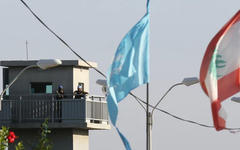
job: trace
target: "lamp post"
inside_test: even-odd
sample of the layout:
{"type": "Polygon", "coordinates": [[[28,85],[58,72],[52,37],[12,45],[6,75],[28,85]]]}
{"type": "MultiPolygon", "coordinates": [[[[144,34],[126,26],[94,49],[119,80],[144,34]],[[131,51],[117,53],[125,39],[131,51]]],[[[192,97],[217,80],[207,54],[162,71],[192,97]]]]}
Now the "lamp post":
{"type": "MultiPolygon", "coordinates": [[[[154,112],[154,111],[160,103],[173,88],[180,85],[190,86],[195,84],[199,83],[199,79],[196,77],[191,77],[189,78],[184,78],[182,82],[178,83],[175,84],[170,87],[167,91],[161,98],[154,107],[150,106],[151,107],[153,108],[151,112],[150,112],[146,109],[143,107],[145,110],[147,114],[146,123],[146,131],[147,129],[146,138],[147,150],[152,150],[152,123],[153,121],[152,116],[154,112]]],[[[102,86],[103,93],[106,95],[106,86],[107,88],[106,80],[100,79],[96,81],[97,84],[102,86]]],[[[144,102],[144,104],[149,105],[149,104],[144,102]]],[[[239,99],[239,104],[240,102],[240,97],[239,99]]],[[[130,94],[132,95],[131,92],[130,94]]]]}
{"type": "Polygon", "coordinates": [[[55,67],[62,64],[61,60],[57,59],[43,59],[39,60],[36,64],[28,66],[22,69],[17,75],[10,83],[10,84],[6,86],[6,87],[2,92],[0,96],[0,111],[2,108],[1,104],[2,102],[3,96],[7,89],[9,89],[18,78],[27,70],[31,68],[39,67],[40,68],[44,70],[50,68],[55,67]]]}
{"type": "Polygon", "coordinates": [[[148,112],[147,125],[148,126],[147,129],[148,129],[147,132],[147,140],[148,150],[152,150],[152,130],[153,118],[152,118],[154,111],[160,103],[173,88],[180,85],[190,86],[195,84],[199,83],[199,79],[196,77],[191,77],[189,78],[184,78],[182,82],[178,83],[175,84],[170,87],[167,91],[156,104],[153,108],[151,112],[148,112]]]}

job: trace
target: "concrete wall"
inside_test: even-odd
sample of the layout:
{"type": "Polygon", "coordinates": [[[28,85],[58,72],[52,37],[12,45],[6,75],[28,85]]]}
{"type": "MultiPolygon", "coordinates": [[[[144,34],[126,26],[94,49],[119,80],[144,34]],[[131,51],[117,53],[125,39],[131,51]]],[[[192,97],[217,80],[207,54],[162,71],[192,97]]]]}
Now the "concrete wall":
{"type": "MultiPolygon", "coordinates": [[[[49,136],[49,140],[52,142],[53,148],[52,150],[88,150],[89,148],[89,141],[88,130],[67,129],[66,129],[53,129],[52,128],[51,133],[49,136]]],[[[33,150],[35,145],[37,144],[40,137],[40,129],[17,129],[19,130],[14,130],[16,135],[20,137],[19,138],[18,140],[23,141],[24,146],[25,150],[33,150]]],[[[9,150],[15,150],[15,148],[14,147],[10,147],[9,150]]]]}
{"type": "MultiPolygon", "coordinates": [[[[33,68],[25,71],[14,84],[10,87],[10,91],[9,92],[11,96],[11,94],[18,95],[29,95],[31,92],[31,87],[30,83],[33,82],[52,82],[53,86],[53,92],[54,94],[59,85],[63,85],[65,94],[72,94],[73,90],[73,67],[57,67],[55,68],[51,68],[46,70],[42,70],[38,68],[33,68]]],[[[13,79],[23,68],[19,68],[10,67],[9,72],[9,78],[11,82],[13,79]]]]}
{"type": "Polygon", "coordinates": [[[77,88],[79,82],[84,83],[84,90],[85,92],[89,92],[90,87],[89,86],[89,69],[77,67],[74,67],[73,70],[73,87],[74,91],[78,89],[77,88]]]}
{"type": "Polygon", "coordinates": [[[84,130],[74,129],[73,132],[73,150],[88,150],[89,148],[89,134],[88,130],[84,130]]]}

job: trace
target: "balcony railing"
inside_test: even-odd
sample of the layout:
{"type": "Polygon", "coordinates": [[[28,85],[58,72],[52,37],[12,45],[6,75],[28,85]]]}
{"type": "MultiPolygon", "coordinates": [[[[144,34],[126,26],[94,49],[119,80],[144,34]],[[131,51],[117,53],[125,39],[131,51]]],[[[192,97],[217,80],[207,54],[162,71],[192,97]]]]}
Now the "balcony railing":
{"type": "Polygon", "coordinates": [[[2,111],[0,111],[0,123],[8,123],[12,124],[21,123],[28,123],[41,122],[47,118],[50,123],[72,123],[76,122],[85,123],[97,123],[99,124],[104,123],[108,124],[108,115],[107,104],[103,96],[88,96],[83,99],[74,99],[73,95],[68,95],[63,99],[56,99],[56,95],[32,95],[30,96],[11,96],[2,101],[2,111]]]}

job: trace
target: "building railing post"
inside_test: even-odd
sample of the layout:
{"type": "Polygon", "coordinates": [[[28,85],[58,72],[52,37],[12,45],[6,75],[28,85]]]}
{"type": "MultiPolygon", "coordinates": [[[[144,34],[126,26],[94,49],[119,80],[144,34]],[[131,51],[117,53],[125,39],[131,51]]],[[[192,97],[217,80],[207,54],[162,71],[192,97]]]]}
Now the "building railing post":
{"type": "Polygon", "coordinates": [[[103,106],[102,99],[103,98],[99,97],[100,103],[100,112],[101,116],[100,117],[101,121],[103,121],[103,106]]]}
{"type": "Polygon", "coordinates": [[[55,112],[54,107],[54,96],[52,94],[51,105],[51,120],[53,124],[54,122],[54,110],[55,112]]]}
{"type": "Polygon", "coordinates": [[[94,97],[92,95],[91,108],[91,118],[94,119],[94,97]]]}
{"type": "Polygon", "coordinates": [[[87,96],[84,101],[85,105],[84,103],[85,107],[85,111],[84,114],[85,112],[84,122],[87,122],[87,116],[88,118],[87,113],[88,115],[87,111],[88,113],[87,100],[87,96]]]}
{"type": "Polygon", "coordinates": [[[21,123],[22,119],[22,96],[20,96],[19,99],[19,123],[21,123]]]}

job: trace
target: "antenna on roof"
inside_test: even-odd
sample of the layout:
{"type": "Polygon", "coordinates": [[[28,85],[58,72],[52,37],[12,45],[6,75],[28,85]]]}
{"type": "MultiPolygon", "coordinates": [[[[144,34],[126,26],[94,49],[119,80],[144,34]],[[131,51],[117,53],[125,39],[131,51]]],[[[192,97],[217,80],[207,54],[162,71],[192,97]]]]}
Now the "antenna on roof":
{"type": "Polygon", "coordinates": [[[26,39],[26,58],[28,61],[28,41],[26,39]]]}

